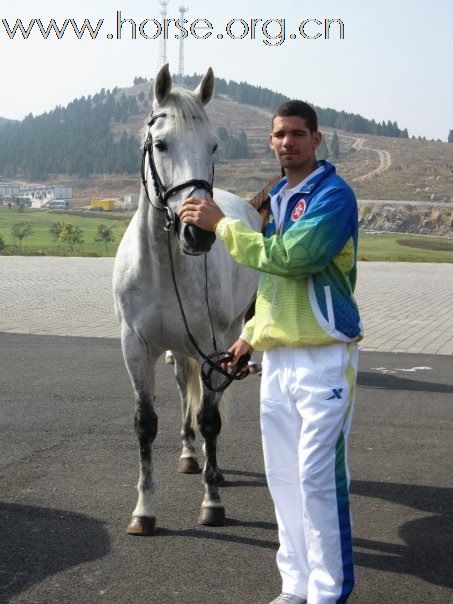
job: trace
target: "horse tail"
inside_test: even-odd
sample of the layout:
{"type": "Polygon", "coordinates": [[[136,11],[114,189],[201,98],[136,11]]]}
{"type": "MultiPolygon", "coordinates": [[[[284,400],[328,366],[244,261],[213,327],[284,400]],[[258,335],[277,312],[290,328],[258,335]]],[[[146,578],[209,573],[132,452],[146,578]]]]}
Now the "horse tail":
{"type": "MultiPolygon", "coordinates": [[[[190,412],[191,420],[191,425],[194,430],[197,426],[197,416],[202,404],[202,384],[200,374],[200,367],[198,362],[189,357],[188,360],[188,365],[186,387],[186,395],[187,407],[190,412]]],[[[218,402],[220,412],[221,412],[223,421],[228,421],[230,417],[231,405],[232,398],[229,389],[227,389],[221,393],[218,402]]]]}
{"type": "Polygon", "coordinates": [[[195,428],[197,423],[197,414],[200,409],[202,400],[202,389],[199,363],[195,360],[189,357],[188,362],[187,389],[187,402],[189,410],[190,410],[192,427],[195,428]]]}

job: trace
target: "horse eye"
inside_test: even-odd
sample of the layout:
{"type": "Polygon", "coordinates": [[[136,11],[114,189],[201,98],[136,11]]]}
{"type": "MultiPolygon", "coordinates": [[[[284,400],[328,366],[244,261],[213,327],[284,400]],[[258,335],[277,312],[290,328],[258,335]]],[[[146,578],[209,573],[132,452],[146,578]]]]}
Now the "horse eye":
{"type": "Polygon", "coordinates": [[[162,152],[167,150],[167,146],[165,142],[161,140],[157,140],[154,145],[157,150],[162,152]]]}
{"type": "Polygon", "coordinates": [[[216,143],[213,148],[213,154],[217,151],[218,147],[218,144],[216,143]]]}

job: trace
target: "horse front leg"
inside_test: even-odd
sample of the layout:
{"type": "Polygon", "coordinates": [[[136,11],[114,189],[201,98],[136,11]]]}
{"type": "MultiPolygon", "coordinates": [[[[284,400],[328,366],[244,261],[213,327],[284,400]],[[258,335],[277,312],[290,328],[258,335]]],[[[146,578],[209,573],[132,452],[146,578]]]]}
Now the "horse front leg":
{"type": "Polygon", "coordinates": [[[134,334],[129,331],[122,339],[123,353],[134,391],[135,399],[135,408],[134,425],[139,444],[140,469],[137,487],[138,497],[136,506],[132,514],[132,518],[127,528],[127,533],[132,535],[145,536],[154,534],[156,521],[153,511],[153,500],[155,492],[155,484],[153,474],[153,442],[157,433],[158,419],[154,409],[154,373],[157,356],[150,353],[146,344],[134,334]]]}
{"type": "Polygon", "coordinates": [[[178,472],[189,474],[199,473],[201,471],[197,459],[195,447],[195,434],[192,421],[192,408],[198,408],[201,395],[199,372],[199,366],[197,362],[179,354],[173,353],[175,361],[175,375],[181,400],[182,414],[182,425],[181,429],[182,451],[178,466],[178,472]]]}
{"type": "Polygon", "coordinates": [[[221,419],[218,406],[220,398],[218,394],[212,393],[203,388],[203,395],[202,404],[197,416],[198,423],[200,431],[205,441],[203,448],[206,457],[206,461],[203,470],[203,480],[205,488],[205,493],[198,522],[203,525],[216,526],[222,526],[225,522],[225,510],[220,498],[219,490],[219,486],[223,480],[223,478],[217,464],[217,453],[216,448],[218,436],[221,430],[221,419]]]}

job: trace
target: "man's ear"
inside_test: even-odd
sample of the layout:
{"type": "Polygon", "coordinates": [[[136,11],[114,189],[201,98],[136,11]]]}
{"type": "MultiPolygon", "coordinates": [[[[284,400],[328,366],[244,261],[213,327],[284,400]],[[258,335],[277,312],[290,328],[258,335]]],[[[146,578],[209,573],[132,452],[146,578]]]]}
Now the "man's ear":
{"type": "Polygon", "coordinates": [[[274,150],[272,134],[270,134],[269,137],[269,146],[271,150],[274,150]]]}
{"type": "Polygon", "coordinates": [[[313,137],[314,149],[317,149],[321,143],[322,141],[323,136],[321,132],[320,131],[316,131],[313,133],[313,137]]]}

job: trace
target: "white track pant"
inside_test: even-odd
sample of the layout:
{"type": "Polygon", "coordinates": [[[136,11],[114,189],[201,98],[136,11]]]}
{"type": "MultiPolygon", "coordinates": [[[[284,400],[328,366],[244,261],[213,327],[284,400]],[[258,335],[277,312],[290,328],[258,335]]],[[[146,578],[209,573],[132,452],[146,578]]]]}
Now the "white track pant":
{"type": "Polygon", "coordinates": [[[263,354],[263,370],[261,386],[261,423],[266,476],[275,507],[279,531],[280,548],[277,554],[277,564],[283,581],[283,591],[308,599],[308,604],[345,603],[353,588],[354,580],[348,486],[347,442],[351,422],[357,372],[357,344],[338,344],[293,349],[284,347],[267,351],[263,354]]]}

